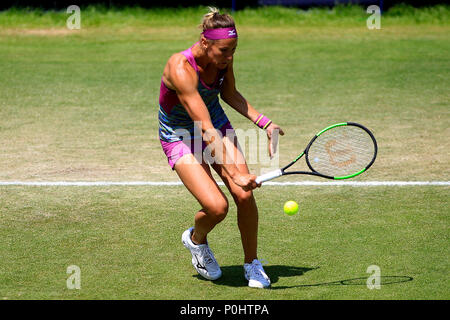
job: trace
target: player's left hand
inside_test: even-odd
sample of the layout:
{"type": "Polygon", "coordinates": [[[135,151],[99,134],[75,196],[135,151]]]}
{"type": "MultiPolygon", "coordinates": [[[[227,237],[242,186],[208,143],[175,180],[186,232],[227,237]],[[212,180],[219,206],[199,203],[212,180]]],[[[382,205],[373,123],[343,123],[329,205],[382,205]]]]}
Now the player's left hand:
{"type": "Polygon", "coordinates": [[[284,132],[281,128],[281,127],[276,124],[272,122],[266,130],[267,135],[269,140],[269,155],[271,159],[272,159],[276,151],[278,142],[278,134],[282,135],[283,137],[284,133],[284,132]]]}
{"type": "Polygon", "coordinates": [[[234,177],[233,176],[233,181],[245,191],[249,191],[261,186],[261,182],[259,184],[255,181],[257,177],[256,175],[248,174],[240,174],[234,177]]]}

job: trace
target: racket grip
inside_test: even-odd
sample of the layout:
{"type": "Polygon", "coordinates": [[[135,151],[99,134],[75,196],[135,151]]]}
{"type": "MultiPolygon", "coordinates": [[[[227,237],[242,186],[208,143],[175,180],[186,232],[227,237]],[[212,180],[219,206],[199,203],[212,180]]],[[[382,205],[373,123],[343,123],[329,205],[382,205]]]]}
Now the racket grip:
{"type": "Polygon", "coordinates": [[[271,171],[267,173],[257,177],[255,181],[259,184],[260,183],[271,180],[278,177],[282,175],[282,170],[280,169],[276,169],[278,170],[271,171]]]}

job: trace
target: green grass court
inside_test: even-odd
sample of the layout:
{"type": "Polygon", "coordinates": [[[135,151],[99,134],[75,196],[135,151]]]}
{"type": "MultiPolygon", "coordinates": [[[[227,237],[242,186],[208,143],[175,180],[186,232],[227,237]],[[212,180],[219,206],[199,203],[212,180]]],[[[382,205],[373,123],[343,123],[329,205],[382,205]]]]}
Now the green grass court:
{"type": "MultiPolygon", "coordinates": [[[[190,253],[181,245],[181,233],[193,223],[193,213],[200,207],[183,186],[38,187],[1,185],[0,196],[0,299],[391,299],[449,299],[449,186],[363,187],[335,186],[265,186],[255,191],[260,215],[259,258],[267,260],[266,270],[272,281],[272,290],[248,289],[242,271],[243,255],[236,220],[236,209],[230,198],[230,214],[207,238],[222,268],[224,277],[214,282],[200,280],[190,262],[190,253]],[[81,270],[81,290],[68,290],[66,267],[77,264],[81,270]],[[368,290],[366,283],[368,266],[379,265],[382,278],[381,289],[368,290]],[[281,212],[284,202],[291,199],[300,203],[300,214],[290,217],[281,212]]],[[[81,12],[81,30],[69,30],[65,27],[66,13],[13,10],[0,13],[0,181],[177,181],[177,176],[168,168],[157,135],[157,104],[162,70],[169,56],[197,42],[199,22],[206,8],[146,11],[141,9],[107,10],[92,7],[81,12]]],[[[418,10],[401,6],[381,18],[381,30],[367,30],[365,11],[354,7],[339,7],[330,13],[318,9],[307,13],[278,8],[237,11],[235,16],[240,37],[234,63],[238,90],[257,108],[281,126],[286,134],[280,141],[280,165],[292,159],[317,131],[330,124],[343,121],[361,122],[373,131],[379,143],[378,159],[370,170],[353,181],[450,181],[450,144],[450,43],[449,6],[418,10]]],[[[225,110],[235,128],[247,130],[254,126],[223,103],[225,110]]],[[[258,175],[261,166],[251,163],[250,169],[258,175]]],[[[301,181],[291,177],[276,181],[301,181]]]]}

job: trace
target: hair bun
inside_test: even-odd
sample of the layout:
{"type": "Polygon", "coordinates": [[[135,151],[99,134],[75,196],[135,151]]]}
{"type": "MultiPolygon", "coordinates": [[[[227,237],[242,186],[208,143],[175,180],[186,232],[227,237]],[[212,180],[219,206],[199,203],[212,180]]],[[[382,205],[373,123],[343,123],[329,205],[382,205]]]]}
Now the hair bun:
{"type": "Polygon", "coordinates": [[[226,14],[221,14],[217,8],[215,7],[207,7],[209,8],[209,12],[203,16],[203,19],[201,24],[199,27],[204,31],[208,29],[234,27],[235,25],[233,18],[229,15],[225,13],[226,14]]]}

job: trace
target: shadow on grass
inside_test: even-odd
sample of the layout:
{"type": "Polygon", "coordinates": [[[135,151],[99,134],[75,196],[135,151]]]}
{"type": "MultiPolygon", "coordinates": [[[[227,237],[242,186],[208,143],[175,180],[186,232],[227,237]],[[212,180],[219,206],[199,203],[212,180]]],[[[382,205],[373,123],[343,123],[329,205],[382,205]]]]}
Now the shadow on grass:
{"type": "MultiPolygon", "coordinates": [[[[301,276],[306,272],[318,269],[319,267],[310,268],[304,267],[287,266],[277,265],[264,266],[264,268],[271,281],[271,289],[275,290],[306,287],[331,286],[367,286],[367,281],[368,277],[355,278],[326,282],[288,286],[274,286],[278,281],[280,277],[296,277],[301,276]]],[[[220,279],[213,281],[214,284],[235,287],[247,287],[247,282],[244,277],[243,265],[237,265],[235,266],[222,266],[222,276],[220,279]]],[[[414,277],[406,276],[380,276],[380,285],[382,286],[412,281],[414,277]]],[[[200,280],[209,281],[197,274],[197,275],[192,276],[200,280]]]]}
{"type": "MultiPolygon", "coordinates": [[[[221,266],[222,272],[222,277],[219,279],[214,281],[214,284],[235,287],[246,287],[248,284],[244,277],[244,270],[242,265],[236,265],[234,266],[221,266]]],[[[312,268],[302,267],[289,266],[275,265],[267,265],[263,267],[269,277],[270,277],[272,285],[278,281],[280,277],[294,277],[303,275],[306,272],[320,268],[318,267],[312,268]]],[[[209,281],[197,274],[193,276],[201,280],[209,281]]]]}
{"type": "MultiPolygon", "coordinates": [[[[327,282],[311,284],[306,284],[290,286],[286,286],[272,287],[271,289],[277,290],[280,289],[285,289],[306,287],[327,286],[340,286],[338,285],[345,286],[367,286],[367,281],[368,277],[359,277],[361,278],[356,278],[340,280],[331,282],[327,282]]],[[[400,283],[412,281],[414,279],[409,276],[380,276],[380,285],[382,286],[400,283]]]]}

